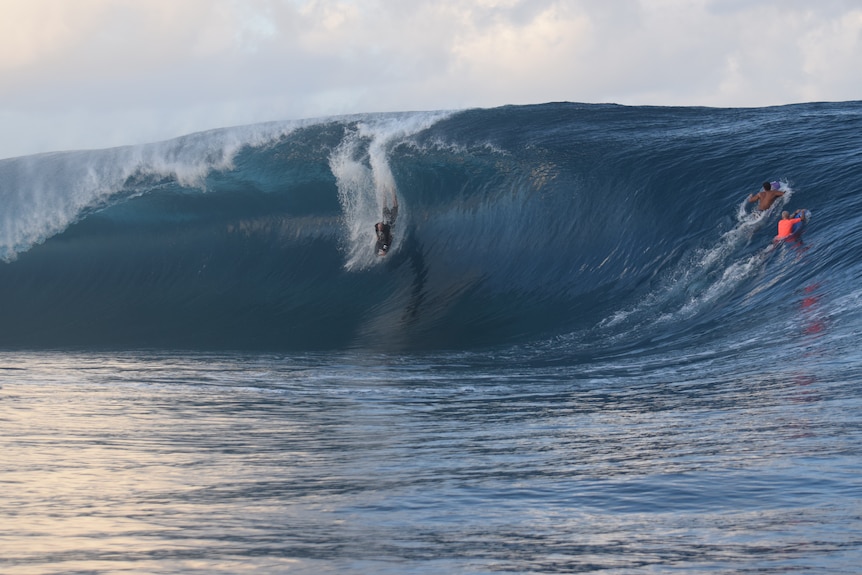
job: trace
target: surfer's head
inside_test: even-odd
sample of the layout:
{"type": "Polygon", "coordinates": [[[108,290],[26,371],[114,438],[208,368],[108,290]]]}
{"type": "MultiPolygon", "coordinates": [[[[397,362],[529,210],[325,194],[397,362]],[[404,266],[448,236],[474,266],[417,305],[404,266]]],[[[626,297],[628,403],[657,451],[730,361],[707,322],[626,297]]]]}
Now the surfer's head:
{"type": "Polygon", "coordinates": [[[771,190],[771,183],[769,182],[764,182],[763,184],[763,188],[766,192],[767,191],[771,190]]]}
{"type": "Polygon", "coordinates": [[[783,211],[781,215],[782,217],[782,219],[789,219],[790,217],[790,213],[787,211],[783,211]]]}

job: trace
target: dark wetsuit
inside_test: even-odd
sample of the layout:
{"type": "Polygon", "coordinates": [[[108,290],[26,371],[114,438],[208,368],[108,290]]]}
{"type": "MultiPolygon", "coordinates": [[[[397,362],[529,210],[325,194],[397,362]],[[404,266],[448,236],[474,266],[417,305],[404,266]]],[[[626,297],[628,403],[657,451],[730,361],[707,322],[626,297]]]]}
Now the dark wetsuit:
{"type": "Polygon", "coordinates": [[[383,221],[375,225],[375,232],[377,237],[376,250],[378,255],[385,255],[388,251],[391,245],[392,240],[391,227],[395,222],[398,212],[398,206],[396,205],[391,209],[385,206],[383,209],[383,221]]]}

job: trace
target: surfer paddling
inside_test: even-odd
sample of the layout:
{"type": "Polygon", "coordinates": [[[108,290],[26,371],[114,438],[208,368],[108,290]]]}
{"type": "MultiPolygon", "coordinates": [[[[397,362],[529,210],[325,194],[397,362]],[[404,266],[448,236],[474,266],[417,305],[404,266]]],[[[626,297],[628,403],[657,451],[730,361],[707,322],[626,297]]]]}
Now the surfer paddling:
{"type": "Polygon", "coordinates": [[[392,193],[393,205],[391,209],[385,203],[382,212],[382,221],[375,223],[375,233],[377,238],[376,245],[377,256],[384,256],[388,253],[392,240],[391,228],[394,224],[398,214],[398,204],[397,197],[394,192],[392,193]]]}
{"type": "Polygon", "coordinates": [[[771,182],[764,182],[763,185],[762,190],[755,194],[751,194],[748,198],[748,203],[758,202],[757,210],[761,211],[765,211],[772,207],[773,203],[780,197],[784,195],[784,192],[780,191],[777,186],[773,189],[771,182]]]}
{"type": "Polygon", "coordinates": [[[778,233],[774,240],[782,240],[790,238],[800,231],[807,214],[807,210],[803,209],[800,209],[795,211],[792,215],[787,211],[783,211],[781,219],[778,223],[778,233]]]}

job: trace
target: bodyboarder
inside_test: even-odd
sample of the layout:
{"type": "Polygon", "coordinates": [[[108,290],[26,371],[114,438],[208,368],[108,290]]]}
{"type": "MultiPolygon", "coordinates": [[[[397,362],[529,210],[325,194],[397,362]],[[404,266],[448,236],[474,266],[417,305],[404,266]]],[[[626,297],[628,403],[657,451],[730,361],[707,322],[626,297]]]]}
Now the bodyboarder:
{"type": "Polygon", "coordinates": [[[764,182],[762,186],[762,190],[755,194],[751,194],[748,198],[748,203],[758,202],[757,209],[762,212],[768,210],[778,198],[784,195],[784,192],[778,190],[778,185],[773,190],[771,182],[764,182]]]}
{"type": "Polygon", "coordinates": [[[777,241],[789,238],[798,232],[799,232],[803,223],[803,217],[806,211],[803,208],[795,211],[792,215],[787,211],[783,211],[781,220],[778,223],[778,233],[775,239],[777,241]]]}
{"type": "Polygon", "coordinates": [[[375,223],[376,245],[376,251],[378,256],[385,256],[388,252],[391,246],[392,240],[391,227],[394,226],[398,213],[398,204],[397,197],[393,192],[392,196],[393,200],[393,207],[390,209],[385,203],[382,212],[382,221],[375,223]]]}

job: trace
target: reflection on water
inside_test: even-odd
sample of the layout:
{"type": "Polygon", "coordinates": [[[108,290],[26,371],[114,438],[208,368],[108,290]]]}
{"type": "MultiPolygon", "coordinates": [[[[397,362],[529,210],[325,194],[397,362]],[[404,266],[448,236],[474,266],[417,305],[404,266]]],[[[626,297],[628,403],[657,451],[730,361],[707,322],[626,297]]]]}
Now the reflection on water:
{"type": "Polygon", "coordinates": [[[849,387],[805,376],[720,380],[677,369],[672,378],[661,372],[632,381],[582,369],[531,370],[476,368],[454,358],[424,359],[135,355],[9,354],[2,356],[0,400],[0,509],[0,572],[5,574],[88,573],[371,573],[653,571],[853,572],[852,558],[860,549],[859,395],[849,387]]]}

